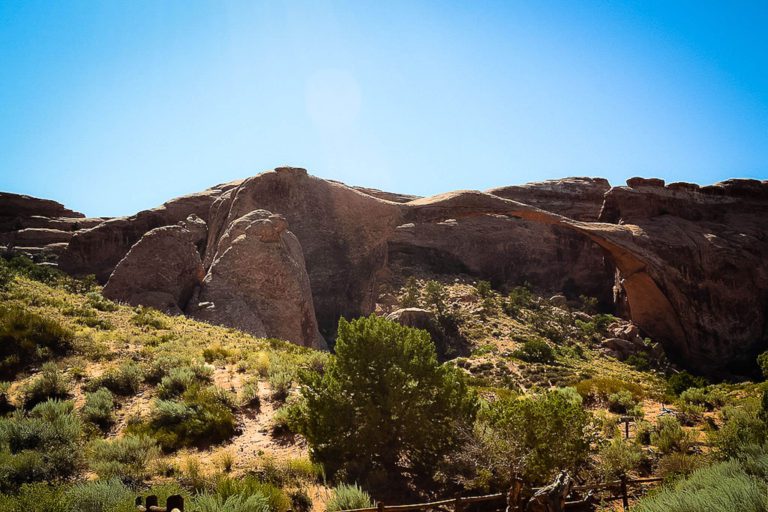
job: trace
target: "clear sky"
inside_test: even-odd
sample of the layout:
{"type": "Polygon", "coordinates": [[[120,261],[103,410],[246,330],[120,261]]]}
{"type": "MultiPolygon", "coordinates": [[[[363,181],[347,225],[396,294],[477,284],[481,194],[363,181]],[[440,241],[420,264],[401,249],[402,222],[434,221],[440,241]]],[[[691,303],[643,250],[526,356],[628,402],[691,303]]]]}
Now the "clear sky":
{"type": "Polygon", "coordinates": [[[282,1],[206,2],[193,0],[65,1],[0,0],[0,190],[53,198],[89,215],[127,215],[174,197],[281,165],[305,166],[314,175],[422,196],[461,188],[476,189],[567,176],[605,176],[615,185],[634,175],[707,183],[734,177],[768,178],[768,1],[501,1],[282,1]]]}

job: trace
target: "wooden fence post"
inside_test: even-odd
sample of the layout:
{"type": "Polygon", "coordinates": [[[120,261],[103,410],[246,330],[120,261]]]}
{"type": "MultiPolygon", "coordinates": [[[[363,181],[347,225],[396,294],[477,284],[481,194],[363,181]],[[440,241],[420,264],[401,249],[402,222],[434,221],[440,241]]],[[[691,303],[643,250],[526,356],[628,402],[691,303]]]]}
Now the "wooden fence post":
{"type": "Polygon", "coordinates": [[[173,512],[174,510],[178,510],[178,512],[184,512],[184,501],[182,495],[172,495],[167,498],[166,505],[166,512],[173,512]]]}
{"type": "Polygon", "coordinates": [[[620,482],[622,501],[622,505],[624,510],[625,511],[629,510],[629,505],[627,487],[627,480],[626,475],[622,475],[620,482]]]}
{"type": "Polygon", "coordinates": [[[462,512],[463,508],[462,499],[460,496],[455,499],[455,512],[462,512]]]}
{"type": "Polygon", "coordinates": [[[385,508],[384,502],[380,501],[377,504],[377,511],[380,512],[384,512],[385,508]]]}

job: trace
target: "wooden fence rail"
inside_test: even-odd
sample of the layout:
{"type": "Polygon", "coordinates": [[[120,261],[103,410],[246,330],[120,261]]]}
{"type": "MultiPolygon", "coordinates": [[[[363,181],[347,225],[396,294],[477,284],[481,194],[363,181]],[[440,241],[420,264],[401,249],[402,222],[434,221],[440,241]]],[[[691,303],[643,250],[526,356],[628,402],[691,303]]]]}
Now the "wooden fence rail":
{"type": "MultiPolygon", "coordinates": [[[[507,493],[497,493],[495,494],[447,499],[431,502],[401,505],[386,505],[382,502],[377,503],[376,507],[345,510],[340,512],[406,512],[438,508],[453,505],[456,512],[461,512],[464,506],[475,503],[498,501],[507,498],[507,493]]],[[[605,499],[608,501],[621,500],[625,510],[629,508],[629,486],[661,482],[662,478],[655,477],[630,480],[624,479],[598,484],[574,486],[571,491],[583,492],[596,491],[610,489],[617,489],[620,494],[605,499]]],[[[532,488],[533,493],[540,488],[532,488]]]]}
{"type": "MultiPolygon", "coordinates": [[[[431,502],[397,505],[386,505],[381,501],[374,507],[345,510],[340,512],[408,512],[420,510],[437,509],[448,506],[453,506],[454,512],[462,512],[467,505],[478,503],[506,500],[507,493],[498,493],[485,495],[445,499],[431,502]]],[[[578,492],[585,492],[617,489],[620,494],[603,499],[607,501],[622,500],[624,511],[629,509],[629,496],[628,487],[633,486],[659,482],[664,479],[655,477],[630,480],[624,479],[598,484],[575,486],[570,490],[578,492]]],[[[174,495],[167,498],[165,507],[159,506],[158,496],[147,496],[145,500],[138,496],[135,503],[138,512],[184,512],[184,501],[182,496],[174,495]]],[[[582,505],[584,502],[566,502],[566,508],[582,505]]],[[[532,488],[533,493],[540,488],[532,488]]]]}

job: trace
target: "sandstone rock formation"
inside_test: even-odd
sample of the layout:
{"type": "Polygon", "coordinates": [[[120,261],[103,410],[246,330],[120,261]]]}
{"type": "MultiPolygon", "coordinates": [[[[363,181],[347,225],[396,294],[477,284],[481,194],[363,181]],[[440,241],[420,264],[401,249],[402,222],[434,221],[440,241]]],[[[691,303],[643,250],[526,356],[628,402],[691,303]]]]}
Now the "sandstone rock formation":
{"type": "Polygon", "coordinates": [[[54,259],[65,250],[72,236],[78,231],[92,227],[104,221],[100,218],[90,219],[81,213],[70,210],[57,202],[18,194],[0,193],[0,245],[39,259],[54,259]]]}
{"type": "Polygon", "coordinates": [[[184,220],[192,213],[207,222],[210,206],[222,192],[236,186],[238,182],[228,184],[220,185],[199,193],[185,196],[169,201],[156,208],[140,212],[133,216],[110,219],[92,228],[75,234],[58,262],[63,270],[76,275],[95,274],[97,279],[104,284],[118,263],[128,251],[145,233],[157,227],[172,225],[184,220]]]}
{"type": "MultiPolygon", "coordinates": [[[[393,275],[406,276],[412,268],[447,273],[464,273],[494,282],[500,289],[528,281],[542,293],[563,294],[570,300],[582,293],[598,297],[602,305],[632,320],[644,335],[661,342],[669,353],[696,370],[712,373],[743,370],[768,344],[768,181],[732,180],[710,186],[665,182],[657,179],[632,178],[626,187],[612,187],[603,179],[575,178],[493,189],[487,193],[467,191],[420,198],[367,189],[359,189],[309,176],[304,169],[280,168],[169,202],[161,207],[129,217],[106,221],[54,243],[67,248],[60,260],[61,268],[79,274],[95,273],[103,283],[136,242],[154,228],[176,224],[192,213],[209,223],[207,238],[196,246],[207,276],[194,303],[202,316],[209,301],[222,308],[222,297],[234,297],[249,309],[266,309],[257,296],[262,285],[253,262],[296,269],[297,275],[281,274],[280,278],[292,283],[291,301],[298,301],[304,341],[312,338],[305,292],[309,288],[320,330],[331,335],[340,316],[352,317],[373,312],[380,284],[393,275]],[[258,209],[284,215],[295,237],[280,234],[280,242],[253,241],[253,236],[231,236],[244,230],[283,229],[278,218],[248,217],[258,209]],[[309,286],[303,286],[297,251],[290,247],[301,245],[309,286]],[[240,283],[228,266],[238,269],[240,283]]],[[[67,222],[29,221],[27,226],[13,228],[15,235],[42,243],[60,240],[46,230],[61,230],[67,222]]],[[[278,335],[264,318],[278,318],[275,312],[258,315],[266,335],[278,335]]],[[[47,205],[37,212],[60,213],[61,205],[47,205]]],[[[218,320],[251,317],[235,312],[218,320]]],[[[177,306],[183,310],[183,297],[173,290],[177,306]]],[[[263,332],[254,318],[252,332],[263,332]]],[[[13,205],[0,212],[15,212],[13,205]]]]}
{"type": "Polygon", "coordinates": [[[159,227],[149,231],[134,245],[116,267],[102,291],[106,297],[136,305],[149,306],[170,314],[182,314],[193,293],[202,282],[205,274],[198,247],[205,239],[207,233],[204,222],[192,214],[187,220],[176,225],[159,227]]]}
{"type": "Polygon", "coordinates": [[[400,217],[400,205],[369,196],[344,185],[309,176],[306,170],[286,167],[269,171],[243,181],[240,185],[221,195],[211,207],[208,242],[204,262],[208,266],[212,265],[219,240],[233,221],[256,209],[263,209],[283,215],[301,244],[312,289],[312,295],[318,321],[324,333],[333,333],[341,315],[350,318],[373,312],[377,279],[386,264],[387,242],[400,217]]]}
{"type": "Polygon", "coordinates": [[[551,212],[581,221],[596,221],[600,215],[605,195],[611,187],[608,181],[602,178],[574,177],[533,183],[516,186],[508,186],[490,189],[488,193],[541,208],[551,212]]]}
{"type": "Polygon", "coordinates": [[[197,295],[186,311],[192,316],[213,323],[234,326],[258,336],[281,338],[301,345],[324,349],[325,343],[318,330],[311,290],[301,246],[295,235],[287,230],[288,224],[283,216],[259,209],[251,211],[229,223],[226,229],[216,242],[215,248],[209,248],[212,254],[210,266],[197,295]]]}

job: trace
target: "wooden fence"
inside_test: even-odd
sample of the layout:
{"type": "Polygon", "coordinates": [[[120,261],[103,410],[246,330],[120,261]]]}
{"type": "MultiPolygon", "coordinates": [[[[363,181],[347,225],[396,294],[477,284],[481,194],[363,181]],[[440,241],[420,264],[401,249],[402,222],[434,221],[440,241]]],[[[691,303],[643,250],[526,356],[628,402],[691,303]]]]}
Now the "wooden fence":
{"type": "MultiPolygon", "coordinates": [[[[346,510],[340,512],[404,512],[434,510],[446,511],[450,507],[455,512],[462,512],[469,505],[473,504],[506,500],[506,492],[486,495],[445,499],[432,502],[398,505],[386,505],[381,501],[374,507],[346,510]]],[[[598,484],[575,486],[570,491],[580,492],[601,491],[610,490],[618,493],[602,498],[602,501],[614,501],[621,500],[624,511],[629,510],[629,487],[661,482],[662,478],[655,477],[629,480],[624,478],[615,481],[598,484]]],[[[165,506],[160,507],[157,496],[147,496],[145,500],[140,497],[136,498],[136,507],[139,512],[184,512],[184,501],[182,496],[175,495],[168,498],[165,506]]],[[[566,502],[566,509],[572,510],[585,504],[585,500],[580,501],[566,502]]],[[[539,489],[534,487],[533,492],[539,489]]]]}
{"type": "MultiPolygon", "coordinates": [[[[374,507],[346,510],[340,512],[402,512],[421,511],[431,509],[444,509],[451,506],[455,512],[462,512],[467,505],[478,503],[506,500],[506,492],[486,495],[469,497],[460,497],[430,502],[401,505],[386,505],[381,501],[374,507]]],[[[611,490],[618,493],[601,499],[605,501],[614,501],[621,500],[624,510],[629,510],[629,488],[633,486],[640,486],[646,484],[661,482],[662,478],[655,477],[629,480],[631,479],[624,479],[598,484],[575,486],[570,491],[581,492],[611,490]]],[[[579,501],[577,502],[566,502],[566,508],[573,508],[584,503],[579,501]]],[[[540,490],[534,487],[533,492],[540,490]]]]}

